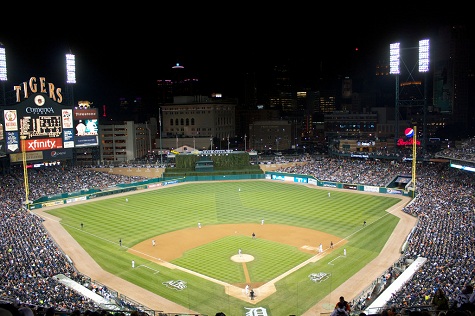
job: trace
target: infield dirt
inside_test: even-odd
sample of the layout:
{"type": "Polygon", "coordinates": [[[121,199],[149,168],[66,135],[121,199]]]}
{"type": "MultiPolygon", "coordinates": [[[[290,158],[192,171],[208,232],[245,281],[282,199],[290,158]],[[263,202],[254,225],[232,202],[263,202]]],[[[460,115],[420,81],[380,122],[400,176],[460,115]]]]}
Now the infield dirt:
{"type": "MultiPolygon", "coordinates": [[[[237,233],[249,236],[255,231],[257,237],[295,246],[303,251],[311,253],[318,253],[317,243],[322,242],[324,249],[328,248],[332,240],[334,242],[334,252],[346,242],[334,236],[316,231],[282,225],[261,224],[226,224],[192,228],[153,237],[128,250],[138,253],[151,254],[152,257],[160,258],[159,263],[166,265],[166,261],[180,257],[184,251],[229,235],[237,233]],[[188,242],[177,243],[176,234],[180,234],[180,239],[188,242]],[[151,246],[153,238],[156,243],[155,247],[151,246]]],[[[78,271],[132,299],[155,310],[170,311],[177,313],[197,313],[124,280],[103,270],[71,236],[64,229],[60,224],[59,219],[44,212],[49,209],[39,209],[32,211],[45,219],[44,225],[54,239],[63,250],[73,261],[78,271]]],[[[399,196],[402,200],[387,211],[401,218],[379,256],[302,315],[307,316],[325,314],[329,314],[333,309],[340,296],[344,296],[347,300],[356,297],[395,262],[399,259],[401,247],[418,219],[402,211],[403,207],[409,202],[411,198],[399,196]]],[[[251,287],[260,288],[259,295],[253,303],[257,303],[262,299],[273,293],[274,289],[273,285],[268,283],[264,286],[249,279],[251,287]]],[[[246,284],[233,284],[227,294],[243,299],[242,290],[246,284]]]]}

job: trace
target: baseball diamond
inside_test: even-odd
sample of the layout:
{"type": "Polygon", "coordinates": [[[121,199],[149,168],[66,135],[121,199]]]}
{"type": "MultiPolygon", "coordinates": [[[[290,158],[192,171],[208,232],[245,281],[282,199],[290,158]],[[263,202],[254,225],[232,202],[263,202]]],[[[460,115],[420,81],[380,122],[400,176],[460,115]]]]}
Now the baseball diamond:
{"type": "Polygon", "coordinates": [[[247,181],[221,181],[209,183],[189,183],[129,194],[127,205],[123,197],[111,196],[65,207],[34,210],[46,219],[45,226],[81,272],[152,309],[185,313],[198,312],[211,315],[217,310],[227,311],[231,315],[239,315],[247,307],[262,307],[277,315],[281,313],[308,315],[330,312],[335,296],[354,297],[397,260],[402,245],[416,219],[399,210],[411,200],[406,197],[317,188],[309,185],[276,183],[266,180],[247,181]],[[159,284],[176,281],[187,286],[179,293],[159,284]],[[252,301],[243,291],[247,284],[257,293],[252,301]],[[326,275],[318,283],[308,275],[326,275]],[[330,263],[343,256],[343,248],[348,255],[336,264],[330,263]],[[132,259],[138,266],[133,271],[129,268],[132,259]],[[283,304],[283,296],[292,298],[283,304]],[[332,190],[331,199],[327,197],[328,190],[332,190]],[[84,221],[85,229],[77,229],[84,221]],[[324,245],[323,252],[319,251],[319,244],[324,245]],[[368,225],[362,228],[362,221],[367,221],[368,225]],[[120,237],[123,246],[116,244],[120,237]],[[142,264],[150,269],[140,269],[142,264]],[[151,275],[151,269],[159,273],[151,275]],[[238,248],[243,250],[239,256],[238,248]]]}

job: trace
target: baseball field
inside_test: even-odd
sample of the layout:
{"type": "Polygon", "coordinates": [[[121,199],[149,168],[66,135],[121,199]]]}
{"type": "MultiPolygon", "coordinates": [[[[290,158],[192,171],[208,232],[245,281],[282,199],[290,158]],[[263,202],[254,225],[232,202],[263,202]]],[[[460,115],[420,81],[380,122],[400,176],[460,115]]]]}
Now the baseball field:
{"type": "MultiPolygon", "coordinates": [[[[388,245],[388,241],[401,219],[394,214],[409,201],[400,197],[317,188],[307,185],[257,180],[253,181],[208,182],[188,183],[168,186],[157,189],[112,196],[39,211],[46,220],[45,225],[57,242],[73,261],[79,271],[150,308],[172,313],[199,313],[211,316],[220,311],[228,315],[245,315],[250,311],[258,315],[304,315],[317,306],[331,311],[340,294],[334,292],[351,279],[356,290],[362,290],[374,280],[366,274],[355,277],[372,263],[388,245]],[[253,300],[248,293],[251,289],[256,293],[253,300]]],[[[374,267],[376,276],[391,265],[374,267]]],[[[393,249],[400,249],[403,241],[399,240],[393,249]]]]}

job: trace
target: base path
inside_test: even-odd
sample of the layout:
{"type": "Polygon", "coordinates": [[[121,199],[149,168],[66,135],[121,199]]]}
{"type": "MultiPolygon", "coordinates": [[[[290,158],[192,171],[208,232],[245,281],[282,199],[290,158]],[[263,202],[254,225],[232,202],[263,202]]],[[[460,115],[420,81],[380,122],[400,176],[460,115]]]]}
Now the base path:
{"type": "MultiPolygon", "coordinates": [[[[179,313],[198,314],[198,313],[135,285],[103,270],[71,236],[61,225],[58,218],[44,212],[45,208],[31,211],[45,219],[44,226],[64,252],[70,257],[78,271],[151,309],[171,313],[179,313]]],[[[403,207],[411,200],[407,197],[400,197],[401,201],[387,211],[400,218],[395,230],[377,258],[372,261],[356,274],[306,312],[301,316],[312,316],[322,314],[329,314],[333,309],[340,296],[344,296],[348,301],[359,295],[375,280],[399,259],[401,248],[410,232],[417,222],[416,218],[402,211],[403,207]]],[[[198,244],[210,242],[210,240],[200,240],[195,233],[200,230],[202,236],[209,235],[202,232],[213,230],[217,239],[230,234],[242,234],[250,237],[254,231],[258,238],[264,238],[282,243],[298,245],[302,251],[314,253],[318,250],[314,240],[321,240],[327,249],[331,241],[338,242],[335,236],[320,232],[303,229],[302,234],[295,234],[295,239],[290,238],[284,231],[288,231],[288,226],[282,225],[264,225],[256,224],[217,225],[213,228],[204,226],[200,229],[196,227],[183,230],[178,233],[182,234],[187,233],[196,237],[185,240],[193,240],[198,244]]],[[[174,237],[174,232],[154,237],[137,245],[133,249],[146,253],[149,247],[151,252],[155,251],[164,250],[162,245],[168,245],[161,239],[165,238],[174,237]],[[161,245],[162,247],[153,247],[152,240],[161,245]]],[[[263,284],[250,284],[252,288],[259,289],[261,293],[260,300],[276,291],[274,285],[277,280],[263,284]]],[[[177,249],[176,244],[168,253],[155,256],[167,261],[180,256],[184,249],[177,249]]],[[[233,284],[232,289],[228,294],[242,299],[242,290],[247,284],[233,284]]],[[[245,266],[247,260],[253,260],[243,253],[240,258],[238,254],[229,259],[239,261],[245,266]]],[[[343,241],[336,245],[340,247],[347,241],[343,241]]],[[[184,248],[197,246],[188,245],[184,248]]]]}

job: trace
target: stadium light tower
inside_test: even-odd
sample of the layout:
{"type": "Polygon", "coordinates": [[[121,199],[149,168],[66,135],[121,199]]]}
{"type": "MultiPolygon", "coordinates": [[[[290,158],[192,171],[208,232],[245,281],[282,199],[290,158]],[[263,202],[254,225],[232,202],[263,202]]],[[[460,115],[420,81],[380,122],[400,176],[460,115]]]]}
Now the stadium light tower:
{"type": "Polygon", "coordinates": [[[74,99],[73,84],[76,84],[76,70],[75,55],[71,54],[66,54],[66,88],[68,97],[68,101],[70,106],[74,106],[75,104],[74,99]]]}
{"type": "Polygon", "coordinates": [[[425,153],[427,149],[428,138],[427,125],[427,106],[428,108],[427,99],[427,74],[429,70],[429,49],[430,51],[429,39],[419,40],[419,72],[424,74],[424,92],[423,115],[423,152],[425,153]]]}
{"type": "MultiPolygon", "coordinates": [[[[427,143],[427,124],[426,120],[427,112],[427,74],[429,70],[429,61],[430,63],[429,54],[430,50],[429,39],[424,39],[419,41],[418,71],[424,74],[424,85],[423,108],[423,139],[422,146],[424,152],[426,151],[427,143]]],[[[395,134],[399,133],[399,85],[400,63],[400,43],[390,44],[390,74],[396,74],[395,122],[395,134]]],[[[412,140],[412,171],[413,193],[415,195],[416,187],[416,172],[417,146],[417,126],[414,126],[412,140]]],[[[395,137],[395,151],[397,148],[397,137],[395,137]]]]}
{"type": "Polygon", "coordinates": [[[397,151],[397,137],[399,129],[399,86],[400,64],[400,43],[391,43],[390,46],[390,74],[396,75],[396,83],[395,87],[396,91],[395,98],[395,123],[394,150],[397,151]]]}
{"type": "MultiPolygon", "coordinates": [[[[424,115],[423,122],[423,146],[424,152],[427,145],[426,117],[427,111],[427,79],[426,75],[429,70],[429,39],[419,40],[419,46],[418,71],[425,74],[424,83],[423,111],[424,115]]],[[[400,103],[399,94],[400,96],[399,89],[400,61],[401,56],[400,51],[401,48],[400,43],[391,43],[390,46],[390,74],[396,75],[395,111],[395,150],[397,147],[397,136],[399,132],[399,107],[400,103]]]]}
{"type": "Polygon", "coordinates": [[[8,78],[7,75],[6,53],[6,52],[5,48],[1,42],[0,43],[0,80],[2,84],[2,85],[3,105],[7,105],[6,102],[5,82],[6,82],[8,78]]]}

